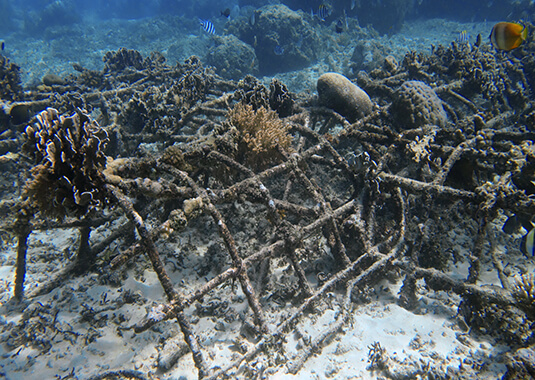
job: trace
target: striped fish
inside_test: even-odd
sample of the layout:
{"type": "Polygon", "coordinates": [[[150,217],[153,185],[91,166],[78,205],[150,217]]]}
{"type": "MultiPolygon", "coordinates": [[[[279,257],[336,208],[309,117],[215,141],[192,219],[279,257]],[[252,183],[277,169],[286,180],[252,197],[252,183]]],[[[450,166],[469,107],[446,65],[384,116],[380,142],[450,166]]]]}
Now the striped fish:
{"type": "Polygon", "coordinates": [[[203,28],[205,32],[212,35],[215,34],[215,28],[212,22],[208,20],[200,20],[200,24],[202,28],[203,28]]]}
{"type": "Polygon", "coordinates": [[[489,37],[493,46],[497,49],[500,50],[510,51],[519,47],[527,37],[527,28],[523,25],[517,23],[509,22],[498,22],[493,28],[489,37]]]}
{"type": "Polygon", "coordinates": [[[457,43],[462,44],[468,44],[470,39],[470,37],[469,33],[465,30],[464,30],[460,32],[457,38],[457,43]]]}
{"type": "Polygon", "coordinates": [[[321,4],[319,7],[318,12],[318,16],[320,19],[320,20],[324,21],[329,17],[330,11],[328,6],[324,4],[321,4]]]}

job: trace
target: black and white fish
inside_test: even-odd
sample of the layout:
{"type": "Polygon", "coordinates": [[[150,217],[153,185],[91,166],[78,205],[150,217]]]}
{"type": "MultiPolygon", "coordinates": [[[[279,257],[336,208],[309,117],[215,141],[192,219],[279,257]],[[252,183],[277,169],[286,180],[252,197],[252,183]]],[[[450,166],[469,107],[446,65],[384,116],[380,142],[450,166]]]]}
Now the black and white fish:
{"type": "Polygon", "coordinates": [[[212,22],[208,20],[204,20],[200,19],[200,24],[204,31],[207,33],[212,35],[215,34],[215,28],[212,22]]]}
{"type": "Polygon", "coordinates": [[[321,4],[318,9],[318,16],[320,19],[320,20],[324,21],[328,18],[330,14],[330,10],[328,6],[324,4],[321,4]]]}
{"type": "Polygon", "coordinates": [[[231,13],[231,12],[230,8],[226,8],[225,10],[219,12],[221,13],[221,16],[227,17],[225,18],[229,18],[231,13]]]}
{"type": "Polygon", "coordinates": [[[469,33],[465,30],[464,30],[460,32],[457,38],[457,43],[462,44],[468,44],[470,39],[470,37],[469,33]]]}
{"type": "Polygon", "coordinates": [[[316,15],[313,10],[314,9],[311,9],[310,14],[313,19],[314,17],[315,16],[319,16],[318,17],[321,21],[325,21],[329,16],[330,14],[330,10],[329,6],[325,4],[321,4],[318,9],[318,13],[316,15]]]}

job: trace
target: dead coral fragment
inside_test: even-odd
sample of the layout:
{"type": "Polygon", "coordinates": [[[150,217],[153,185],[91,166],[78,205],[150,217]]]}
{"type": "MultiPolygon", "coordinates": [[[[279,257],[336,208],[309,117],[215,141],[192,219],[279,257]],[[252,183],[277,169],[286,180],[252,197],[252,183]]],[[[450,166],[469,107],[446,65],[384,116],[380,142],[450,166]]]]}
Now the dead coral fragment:
{"type": "Polygon", "coordinates": [[[15,64],[11,62],[4,56],[0,55],[0,99],[11,100],[19,100],[22,96],[22,89],[20,75],[20,68],[15,64]]]}
{"type": "Polygon", "coordinates": [[[32,170],[33,179],[25,187],[25,192],[30,201],[42,212],[47,215],[59,218],[69,215],[83,216],[93,207],[103,204],[106,198],[102,188],[102,178],[101,173],[106,164],[106,158],[103,152],[104,147],[108,140],[107,132],[80,110],[71,116],[58,115],[58,110],[49,108],[37,115],[37,122],[26,127],[25,136],[27,140],[23,146],[23,151],[35,159],[36,165],[32,170]]]}
{"type": "Polygon", "coordinates": [[[292,138],[288,131],[288,126],[280,119],[275,111],[266,108],[262,106],[255,111],[251,105],[239,103],[229,112],[229,119],[232,125],[238,129],[249,149],[258,154],[267,154],[276,152],[278,146],[286,150],[290,145],[292,138]]]}

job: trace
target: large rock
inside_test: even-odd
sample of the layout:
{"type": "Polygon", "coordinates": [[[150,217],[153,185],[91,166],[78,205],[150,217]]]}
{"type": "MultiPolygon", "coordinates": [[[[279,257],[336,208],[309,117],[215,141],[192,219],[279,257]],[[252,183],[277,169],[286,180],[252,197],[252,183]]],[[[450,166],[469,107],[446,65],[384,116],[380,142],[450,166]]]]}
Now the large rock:
{"type": "Polygon", "coordinates": [[[225,33],[234,35],[254,48],[258,61],[260,75],[271,75],[275,73],[297,70],[308,66],[318,58],[325,47],[316,24],[309,24],[310,16],[302,11],[294,11],[282,4],[270,4],[250,12],[248,17],[239,17],[229,22],[225,29],[225,33]]]}
{"type": "Polygon", "coordinates": [[[258,70],[258,61],[254,49],[249,45],[232,35],[228,35],[221,37],[214,37],[215,45],[209,51],[207,57],[207,63],[216,68],[216,72],[224,78],[238,80],[249,74],[257,74],[258,70]]]}
{"type": "Polygon", "coordinates": [[[325,73],[317,80],[317,87],[320,104],[324,106],[332,109],[345,117],[352,122],[370,113],[373,108],[373,104],[366,92],[352,82],[344,76],[336,73],[325,73]]]}

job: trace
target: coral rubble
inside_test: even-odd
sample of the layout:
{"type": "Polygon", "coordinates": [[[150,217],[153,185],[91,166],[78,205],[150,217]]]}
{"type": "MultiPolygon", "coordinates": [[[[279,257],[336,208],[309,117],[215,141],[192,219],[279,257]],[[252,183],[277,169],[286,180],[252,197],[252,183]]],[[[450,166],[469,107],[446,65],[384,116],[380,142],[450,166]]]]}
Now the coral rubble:
{"type": "MultiPolygon", "coordinates": [[[[131,50],[106,53],[104,70],[96,73],[77,67],[78,75],[48,90],[16,94],[29,110],[43,110],[29,120],[24,132],[12,128],[3,138],[5,155],[21,154],[19,161],[10,161],[9,170],[20,177],[24,192],[0,203],[7,216],[1,228],[17,238],[17,298],[36,299],[73,274],[68,266],[57,278],[23,294],[24,271],[35,264],[25,256],[33,243],[28,237],[34,229],[79,228],[78,253],[100,258],[93,261],[99,282],[129,287],[120,274],[126,265],[155,274],[166,299],[146,300],[147,315],[134,322],[117,321],[119,334],[125,329],[156,334],[162,326],[177,325],[191,354],[179,360],[193,360],[200,378],[249,377],[267,372],[297,374],[314,354],[321,353],[349,324],[361,298],[369,300],[380,279],[403,282],[401,293],[390,298],[414,312],[424,313],[422,297],[448,291],[448,302],[437,298],[440,310],[456,309],[468,329],[515,348],[533,345],[532,278],[525,275],[511,287],[508,281],[520,252],[512,248],[501,258],[499,248],[519,243],[496,227],[504,216],[532,216],[535,204],[528,187],[533,179],[532,79],[522,70],[533,63],[532,54],[511,67],[509,60],[482,47],[437,47],[429,57],[410,52],[399,64],[390,59],[369,73],[360,73],[356,80],[367,95],[357,116],[329,105],[334,111],[309,94],[292,95],[281,81],[272,81],[269,89],[250,75],[239,82],[227,81],[194,57],[170,67],[158,53],[146,58],[131,50]],[[313,338],[300,338],[298,351],[285,341],[289,331],[297,331],[327,309],[337,313],[313,338]],[[203,339],[215,329],[235,337],[232,360],[222,364],[212,352],[217,340],[203,339]],[[483,270],[495,270],[502,286],[490,286],[483,270]],[[107,232],[96,241],[88,237],[101,225],[107,232]],[[183,283],[187,260],[196,274],[183,283]],[[469,268],[464,280],[457,270],[460,261],[469,268]],[[214,324],[196,323],[207,317],[214,324]],[[509,269],[501,261],[512,261],[509,269]],[[487,98],[475,95],[480,89],[487,98]]],[[[289,55],[302,53],[314,39],[301,14],[277,5],[262,8],[255,28],[268,31],[266,46],[282,43],[289,55]],[[303,46],[289,46],[265,15],[276,14],[279,26],[289,22],[303,35],[303,46]]],[[[418,376],[444,377],[444,370],[426,363],[399,363],[377,342],[369,348],[370,369],[412,378],[418,376]]],[[[2,324],[9,347],[30,344],[46,352],[39,335],[27,335],[24,326],[51,326],[48,308],[33,306],[17,326],[2,324]],[[32,309],[40,311],[42,319],[32,319],[32,309]]],[[[530,371],[518,351],[510,370],[530,371]]],[[[82,316],[96,323],[94,311],[87,307],[82,316]]],[[[177,357],[159,362],[167,371],[177,357]]],[[[13,93],[2,93],[2,102],[12,101],[13,93]]],[[[61,264],[70,259],[61,254],[61,264]]],[[[87,339],[98,339],[98,331],[87,339]]]]}
{"type": "Polygon", "coordinates": [[[0,54],[0,99],[13,101],[14,100],[20,100],[22,96],[22,88],[20,74],[20,68],[16,64],[12,62],[7,58],[0,54]]]}

